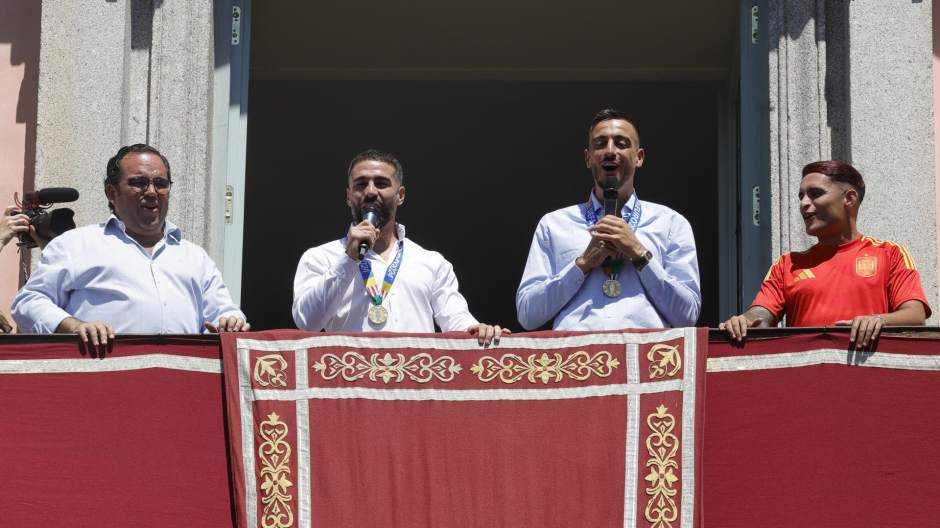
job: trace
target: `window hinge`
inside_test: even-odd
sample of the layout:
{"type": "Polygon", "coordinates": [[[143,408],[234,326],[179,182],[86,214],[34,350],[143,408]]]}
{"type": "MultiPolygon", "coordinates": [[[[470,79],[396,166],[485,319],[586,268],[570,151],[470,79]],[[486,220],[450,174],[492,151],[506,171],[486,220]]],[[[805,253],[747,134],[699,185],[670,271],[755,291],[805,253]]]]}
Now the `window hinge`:
{"type": "Polygon", "coordinates": [[[237,6],[233,6],[232,17],[232,39],[231,41],[232,45],[237,45],[240,43],[241,27],[241,9],[237,6]]]}
{"type": "Polygon", "coordinates": [[[758,6],[752,6],[751,13],[751,44],[758,44],[758,6]]]}

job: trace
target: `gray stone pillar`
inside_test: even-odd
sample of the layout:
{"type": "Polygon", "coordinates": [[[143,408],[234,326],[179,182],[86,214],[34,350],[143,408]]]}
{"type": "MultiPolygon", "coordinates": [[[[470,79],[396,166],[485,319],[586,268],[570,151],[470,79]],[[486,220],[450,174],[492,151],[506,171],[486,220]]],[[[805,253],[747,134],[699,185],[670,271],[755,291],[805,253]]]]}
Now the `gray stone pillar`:
{"type": "Polygon", "coordinates": [[[211,0],[164,0],[153,16],[153,44],[151,56],[151,86],[149,132],[150,139],[172,163],[174,176],[173,201],[168,217],[181,227],[187,239],[210,250],[210,222],[211,218],[210,201],[212,182],[212,111],[214,56],[213,12],[211,0]]]}
{"type": "Polygon", "coordinates": [[[807,235],[799,210],[798,190],[803,166],[814,161],[845,158],[845,135],[844,34],[845,30],[844,7],[843,3],[821,0],[770,0],[768,5],[769,77],[770,180],[772,259],[786,252],[803,250],[813,244],[815,239],[807,235]]]}
{"type": "Polygon", "coordinates": [[[175,183],[171,195],[168,218],[181,227],[187,239],[206,248],[212,254],[221,252],[221,240],[213,247],[209,236],[211,219],[213,75],[213,0],[43,0],[42,13],[37,140],[36,187],[69,186],[79,189],[82,199],[73,206],[78,226],[104,221],[109,213],[103,187],[106,162],[122,145],[140,142],[151,143],[169,158],[175,183]]]}
{"type": "Polygon", "coordinates": [[[859,229],[863,234],[900,243],[908,249],[921,273],[924,288],[935,314],[927,323],[937,324],[938,299],[937,278],[937,214],[933,114],[932,43],[932,2],[883,2],[876,0],[853,0],[850,5],[848,17],[850,27],[848,61],[850,77],[851,162],[866,179],[867,193],[860,212],[859,229]]]}
{"type": "Polygon", "coordinates": [[[47,0],[42,4],[40,48],[39,87],[37,110],[37,147],[35,185],[37,189],[55,186],[69,186],[77,188],[81,195],[80,201],[70,206],[76,211],[76,224],[81,225],[102,221],[107,217],[108,209],[103,184],[106,163],[124,141],[123,134],[138,129],[127,124],[142,120],[140,124],[146,127],[146,113],[132,112],[127,101],[131,93],[138,98],[140,91],[131,89],[139,80],[134,72],[124,70],[127,63],[134,63],[130,57],[130,12],[126,2],[115,3],[86,0],[67,2],[47,0]]]}

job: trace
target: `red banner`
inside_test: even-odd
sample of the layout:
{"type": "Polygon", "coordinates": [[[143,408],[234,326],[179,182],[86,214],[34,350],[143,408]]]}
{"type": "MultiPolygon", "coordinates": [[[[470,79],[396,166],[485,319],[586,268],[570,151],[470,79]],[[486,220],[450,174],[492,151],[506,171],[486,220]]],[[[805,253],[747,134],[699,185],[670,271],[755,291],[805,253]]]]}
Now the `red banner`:
{"type": "Polygon", "coordinates": [[[817,526],[838,527],[937,526],[940,518],[940,468],[936,455],[940,429],[940,339],[881,337],[876,353],[850,351],[847,334],[749,339],[744,347],[734,347],[723,341],[709,343],[703,481],[704,523],[708,526],[817,526]]]}
{"type": "Polygon", "coordinates": [[[223,336],[224,368],[236,516],[241,527],[438,526],[537,527],[698,527],[703,376],[706,330],[680,329],[658,332],[614,333],[538,333],[503,338],[500,346],[482,350],[468,334],[420,335],[380,334],[358,335],[314,334],[292,331],[223,336]]]}
{"type": "Polygon", "coordinates": [[[8,344],[15,336],[8,337],[0,350],[0,526],[84,527],[129,526],[161,527],[192,526],[222,527],[233,525],[226,447],[220,357],[218,340],[158,338],[137,339],[119,338],[106,353],[93,355],[73,341],[29,339],[25,344],[8,344]]]}
{"type": "Polygon", "coordinates": [[[741,349],[720,340],[708,344],[707,400],[703,408],[704,332],[684,329],[650,333],[526,334],[506,338],[500,346],[484,350],[464,336],[341,335],[282,332],[226,336],[225,397],[219,347],[216,338],[118,338],[103,358],[60,338],[1,338],[0,354],[0,526],[231,526],[237,517],[239,526],[766,526],[932,526],[940,516],[940,467],[934,455],[940,422],[940,338],[882,337],[877,354],[851,352],[845,334],[752,339],[741,349]]]}

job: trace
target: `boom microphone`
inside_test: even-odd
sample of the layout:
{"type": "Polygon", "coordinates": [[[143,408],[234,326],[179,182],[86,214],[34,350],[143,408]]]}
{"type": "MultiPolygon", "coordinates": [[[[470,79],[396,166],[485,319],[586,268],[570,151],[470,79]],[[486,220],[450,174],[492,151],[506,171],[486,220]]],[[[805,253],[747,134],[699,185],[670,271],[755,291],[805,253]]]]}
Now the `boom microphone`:
{"type": "MultiPolygon", "coordinates": [[[[363,220],[368,222],[374,226],[376,226],[378,222],[379,209],[377,205],[373,203],[370,203],[365,206],[363,213],[363,220]]],[[[369,244],[365,241],[360,243],[358,255],[358,260],[362,261],[369,248],[369,244]]]]}
{"type": "Polygon", "coordinates": [[[609,176],[604,180],[603,191],[604,199],[605,215],[620,216],[617,210],[617,205],[619,181],[615,176],[609,176]]]}
{"type": "Polygon", "coordinates": [[[73,202],[79,199],[79,193],[75,188],[59,187],[54,188],[48,188],[37,191],[32,191],[24,193],[25,202],[43,206],[57,203],[73,202]]]}

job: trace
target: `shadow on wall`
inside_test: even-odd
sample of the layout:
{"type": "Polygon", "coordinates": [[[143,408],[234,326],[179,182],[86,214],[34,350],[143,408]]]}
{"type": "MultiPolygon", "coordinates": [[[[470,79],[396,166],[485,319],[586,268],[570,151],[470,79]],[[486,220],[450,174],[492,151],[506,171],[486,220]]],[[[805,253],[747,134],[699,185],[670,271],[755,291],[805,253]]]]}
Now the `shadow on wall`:
{"type": "Polygon", "coordinates": [[[849,108],[845,102],[848,96],[848,71],[846,51],[849,47],[848,18],[850,6],[848,2],[826,2],[824,13],[819,13],[817,2],[808,2],[800,8],[791,4],[781,8],[779,16],[766,17],[777,24],[768,29],[768,47],[771,54],[777,57],[785,57],[787,53],[800,53],[788,49],[791,45],[797,48],[803,47],[796,43],[806,31],[813,31],[817,47],[822,46],[825,50],[825,78],[826,122],[831,132],[832,159],[851,162],[850,137],[848,133],[848,125],[850,121],[849,108]]]}
{"type": "MultiPolygon", "coordinates": [[[[35,180],[37,132],[38,70],[40,50],[41,2],[34,0],[4,0],[3,14],[0,18],[0,45],[10,44],[10,65],[24,68],[23,77],[18,91],[14,122],[0,122],[0,129],[5,137],[19,125],[25,125],[25,137],[23,153],[23,174],[0,174],[0,208],[13,202],[11,193],[34,189],[35,180]]],[[[17,145],[3,145],[2,151],[11,154],[18,150],[17,145]]],[[[28,252],[26,258],[26,265],[30,265],[28,252]]],[[[18,273],[20,282],[23,276],[18,273]]]]}
{"type": "Polygon", "coordinates": [[[0,18],[0,44],[11,44],[11,65],[16,66],[25,65],[25,73],[20,87],[16,112],[15,124],[26,124],[26,138],[24,162],[23,187],[31,189],[35,179],[37,106],[38,90],[41,3],[34,0],[11,0],[4,2],[4,16],[0,18]]]}

